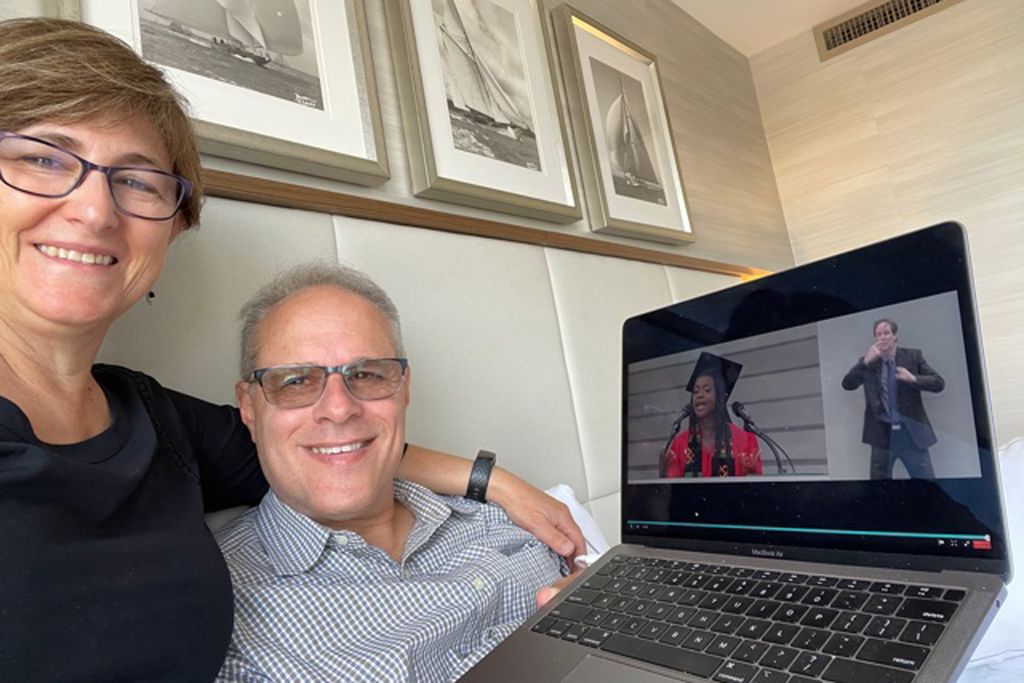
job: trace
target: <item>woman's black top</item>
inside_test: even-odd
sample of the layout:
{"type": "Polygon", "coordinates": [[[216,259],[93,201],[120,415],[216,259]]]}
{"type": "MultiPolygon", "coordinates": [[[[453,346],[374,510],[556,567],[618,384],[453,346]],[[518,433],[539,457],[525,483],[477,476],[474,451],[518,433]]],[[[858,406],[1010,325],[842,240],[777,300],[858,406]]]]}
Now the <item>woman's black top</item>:
{"type": "Polygon", "coordinates": [[[93,374],[107,395],[113,419],[109,429],[79,444],[53,446],[38,441],[20,408],[0,396],[0,681],[211,681],[221,664],[232,632],[231,581],[218,547],[204,524],[204,511],[258,502],[266,488],[249,435],[235,408],[207,403],[164,388],[147,375],[114,366],[96,365],[93,374]]]}

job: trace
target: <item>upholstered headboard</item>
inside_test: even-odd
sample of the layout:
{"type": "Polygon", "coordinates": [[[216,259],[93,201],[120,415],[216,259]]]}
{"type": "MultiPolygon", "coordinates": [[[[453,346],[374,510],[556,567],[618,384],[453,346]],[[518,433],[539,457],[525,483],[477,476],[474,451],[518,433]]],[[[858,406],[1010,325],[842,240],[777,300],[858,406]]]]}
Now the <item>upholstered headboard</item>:
{"type": "Polygon", "coordinates": [[[410,441],[470,457],[481,447],[499,453],[499,463],[544,489],[560,482],[570,485],[612,543],[618,542],[620,347],[620,325],[629,315],[736,283],[734,277],[542,247],[213,198],[207,202],[202,228],[182,236],[172,248],[152,302],[142,301],[116,324],[101,353],[101,359],[149,372],[166,385],[218,402],[233,403],[238,360],[238,308],[252,293],[282,267],[311,259],[336,259],[365,271],[386,289],[399,307],[411,368],[412,399],[407,428],[410,441]]]}

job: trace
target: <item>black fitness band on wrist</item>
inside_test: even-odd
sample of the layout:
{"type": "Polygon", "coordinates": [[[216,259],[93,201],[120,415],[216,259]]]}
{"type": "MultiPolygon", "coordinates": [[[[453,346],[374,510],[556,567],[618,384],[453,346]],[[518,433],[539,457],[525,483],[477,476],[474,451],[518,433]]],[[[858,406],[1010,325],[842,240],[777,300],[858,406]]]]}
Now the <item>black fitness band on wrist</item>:
{"type": "Polygon", "coordinates": [[[492,452],[480,449],[473,464],[465,497],[482,503],[486,502],[486,494],[491,473],[496,460],[496,454],[492,452]]]}

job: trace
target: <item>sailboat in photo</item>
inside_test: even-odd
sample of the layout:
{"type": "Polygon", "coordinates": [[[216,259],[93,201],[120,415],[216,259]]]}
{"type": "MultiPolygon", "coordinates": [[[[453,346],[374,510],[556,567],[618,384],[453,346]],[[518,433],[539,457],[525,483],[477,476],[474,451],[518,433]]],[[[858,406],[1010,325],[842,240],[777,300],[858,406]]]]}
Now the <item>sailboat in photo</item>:
{"type": "Polygon", "coordinates": [[[533,134],[531,120],[521,112],[474,47],[462,17],[454,0],[445,0],[444,11],[438,16],[438,27],[440,54],[443,66],[449,110],[466,116],[477,122],[492,126],[500,133],[509,137],[517,137],[522,133],[533,134]]]}
{"type": "Polygon", "coordinates": [[[611,169],[617,193],[665,204],[661,183],[640,129],[633,116],[625,88],[620,79],[620,93],[611,104],[605,119],[605,137],[611,169]]]}

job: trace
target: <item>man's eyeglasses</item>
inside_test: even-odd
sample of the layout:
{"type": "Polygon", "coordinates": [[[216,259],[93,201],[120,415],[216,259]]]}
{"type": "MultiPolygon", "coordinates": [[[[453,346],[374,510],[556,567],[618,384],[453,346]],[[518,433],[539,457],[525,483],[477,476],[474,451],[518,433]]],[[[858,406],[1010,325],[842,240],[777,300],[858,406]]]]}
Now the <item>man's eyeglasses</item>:
{"type": "Polygon", "coordinates": [[[152,220],[166,220],[175,215],[184,201],[192,195],[192,184],[180,176],[154,169],[122,166],[104,166],[93,163],[50,142],[29,136],[0,131],[0,180],[14,189],[40,197],[57,198],[67,196],[80,186],[89,172],[94,170],[104,174],[115,205],[120,212],[135,217],[152,220]]]}
{"type": "Polygon", "coordinates": [[[351,395],[358,400],[368,401],[386,399],[397,393],[403,382],[408,363],[406,358],[382,358],[378,359],[362,359],[342,366],[286,365],[256,369],[247,381],[259,384],[269,404],[283,408],[297,408],[306,407],[317,402],[324,391],[329,374],[339,374],[351,395]]]}

